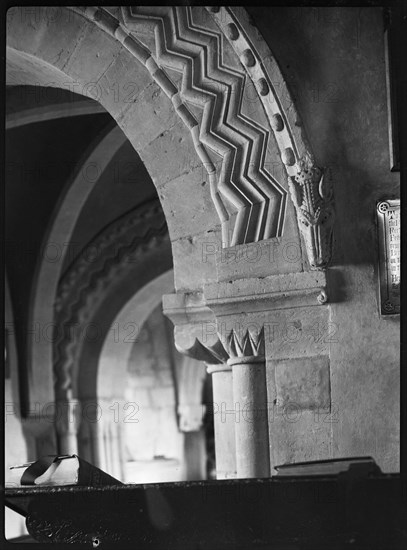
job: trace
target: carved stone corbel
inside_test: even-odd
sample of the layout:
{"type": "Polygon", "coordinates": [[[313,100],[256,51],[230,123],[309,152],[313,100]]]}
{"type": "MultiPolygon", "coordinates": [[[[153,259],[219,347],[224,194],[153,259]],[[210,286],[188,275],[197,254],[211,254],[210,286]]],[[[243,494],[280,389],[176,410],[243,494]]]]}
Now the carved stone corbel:
{"type": "Polygon", "coordinates": [[[329,172],[320,168],[314,164],[311,155],[307,154],[298,163],[299,169],[296,175],[289,177],[289,187],[297,216],[299,228],[305,242],[308,258],[311,268],[316,269],[325,268],[331,259],[332,249],[332,236],[334,219],[333,190],[329,172]]]}
{"type": "MultiPolygon", "coordinates": [[[[205,304],[204,297],[200,292],[195,294],[187,294],[167,295],[163,296],[163,307],[164,313],[174,324],[175,345],[178,351],[183,354],[203,362],[207,365],[207,371],[212,377],[213,399],[211,406],[214,421],[215,441],[216,467],[217,479],[236,478],[236,470],[235,418],[229,413],[234,411],[234,404],[232,384],[232,367],[226,363],[230,357],[218,336],[216,319],[213,313],[205,304]]],[[[182,410],[180,411],[182,423],[182,410]]]]}
{"type": "Polygon", "coordinates": [[[228,357],[218,337],[216,321],[215,316],[209,307],[207,307],[204,297],[202,293],[197,292],[185,294],[180,293],[165,295],[163,297],[163,313],[173,322],[174,326],[175,345],[177,350],[181,353],[208,364],[219,364],[227,361],[228,357]]]}

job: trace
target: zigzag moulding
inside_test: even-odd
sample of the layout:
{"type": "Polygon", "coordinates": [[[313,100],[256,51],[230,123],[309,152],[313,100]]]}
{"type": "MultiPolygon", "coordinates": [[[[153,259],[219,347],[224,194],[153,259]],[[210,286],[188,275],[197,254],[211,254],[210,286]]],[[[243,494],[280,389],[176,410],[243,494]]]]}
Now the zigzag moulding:
{"type": "MultiPolygon", "coordinates": [[[[89,7],[76,9],[120,42],[138,62],[143,64],[172,103],[176,112],[188,129],[196,151],[208,179],[211,196],[221,222],[223,246],[231,246],[283,236],[289,182],[280,182],[267,171],[266,152],[275,143],[288,177],[292,178],[301,172],[301,158],[313,158],[302,131],[297,124],[298,116],[280,70],[265,41],[251,33],[247,14],[243,8],[173,6],[157,7],[121,7],[118,17],[116,8],[111,14],[108,8],[89,7]],[[249,85],[254,87],[264,110],[248,114],[244,112],[243,99],[249,85]]],[[[301,232],[304,225],[299,222],[301,232]]]]}
{"type": "Polygon", "coordinates": [[[154,64],[148,59],[146,65],[155,66],[153,76],[161,84],[190,131],[197,151],[208,173],[212,189],[212,196],[218,203],[218,212],[222,212],[224,235],[230,230],[232,217],[222,197],[231,203],[237,212],[230,244],[250,242],[281,235],[285,209],[286,191],[265,169],[265,156],[268,142],[269,130],[243,114],[241,106],[247,77],[238,62],[234,68],[224,63],[226,45],[218,28],[210,22],[202,10],[184,7],[162,8],[138,7],[134,8],[122,8],[123,18],[127,29],[136,35],[150,28],[155,37],[154,64]],[[175,71],[182,75],[180,89],[176,88],[163,69],[175,71]],[[222,158],[221,169],[217,172],[208,150],[222,158]],[[192,114],[192,106],[198,107],[198,114],[192,114]]]}
{"type": "Polygon", "coordinates": [[[59,283],[55,307],[55,322],[54,359],[53,363],[55,392],[58,400],[66,400],[72,389],[73,369],[78,363],[78,357],[84,340],[82,331],[99,307],[106,295],[106,290],[121,278],[134,273],[139,269],[143,269],[142,262],[146,255],[157,247],[170,246],[167,226],[158,200],[154,200],[125,214],[108,225],[88,246],[94,250],[98,250],[97,261],[90,262],[80,253],[59,283]]]}

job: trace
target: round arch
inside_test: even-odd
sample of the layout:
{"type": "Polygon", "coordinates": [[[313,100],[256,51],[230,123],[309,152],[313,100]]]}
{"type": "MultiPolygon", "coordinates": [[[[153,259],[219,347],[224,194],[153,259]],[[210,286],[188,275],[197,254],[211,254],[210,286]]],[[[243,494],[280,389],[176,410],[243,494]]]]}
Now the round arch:
{"type": "MultiPolygon", "coordinates": [[[[82,454],[90,452],[83,444],[83,433],[92,434],[97,443],[97,455],[92,454],[92,459],[98,461],[98,466],[123,479],[125,468],[124,430],[130,427],[131,437],[139,439],[136,425],[123,423],[124,417],[134,418],[139,411],[136,403],[127,403],[126,396],[129,363],[138,334],[145,322],[161,303],[163,295],[173,291],[173,269],[163,273],[138,290],[117,314],[103,343],[98,365],[96,391],[93,401],[97,406],[100,417],[98,422],[86,425],[87,417],[82,414],[82,427],[78,442],[82,454]],[[132,338],[123,338],[123,333],[128,334],[131,328],[132,338]]],[[[182,458],[182,466],[176,475],[186,479],[200,479],[205,477],[205,460],[203,423],[204,409],[202,401],[204,385],[206,378],[206,366],[201,362],[182,355],[179,361],[171,356],[170,363],[173,363],[174,389],[173,413],[179,429],[174,433],[173,450],[179,447],[178,452],[182,458]]],[[[77,390],[80,395],[88,394],[88,399],[82,404],[92,403],[92,398],[89,394],[89,387],[95,387],[81,369],[78,384],[84,387],[77,390]]],[[[144,400],[140,407],[145,406],[144,400]]]]}
{"type": "Polygon", "coordinates": [[[85,256],[79,256],[65,274],[59,283],[55,307],[56,334],[54,340],[54,362],[55,394],[57,401],[63,401],[71,397],[82,400],[93,399],[97,394],[96,384],[99,358],[104,343],[116,315],[138,290],[147,284],[153,279],[172,268],[171,248],[164,216],[158,200],[152,200],[128,212],[107,226],[88,246],[99,252],[90,263],[85,256]]]}
{"type": "Polygon", "coordinates": [[[53,105],[46,105],[38,107],[22,108],[6,113],[6,130],[8,130],[35,123],[62,118],[103,113],[106,111],[99,104],[85,100],[80,100],[75,103],[70,102],[60,103],[53,105]]]}
{"type": "MultiPolygon", "coordinates": [[[[64,87],[95,99],[111,114],[139,154],[157,189],[169,230],[174,262],[175,287],[178,292],[202,290],[204,283],[216,281],[216,257],[203,257],[203,248],[209,244],[215,249],[267,239],[278,239],[284,230],[289,239],[300,243],[298,226],[303,236],[311,265],[319,267],[328,261],[332,217],[331,194],[307,144],[299,117],[276,60],[243,9],[233,8],[173,7],[102,8],[98,7],[74,8],[45,7],[25,12],[23,7],[8,10],[7,54],[10,83],[35,84],[64,87]],[[280,181],[267,169],[267,163],[284,165],[285,175],[280,181]],[[313,193],[302,193],[305,186],[312,187],[313,193]]],[[[42,368],[47,359],[35,350],[33,365],[42,368]]],[[[44,394],[50,395],[48,380],[44,394]]]]}
{"type": "MultiPolygon", "coordinates": [[[[100,414],[98,422],[86,425],[87,415],[82,414],[81,420],[82,424],[78,443],[82,454],[92,452],[92,459],[97,461],[98,466],[122,479],[124,472],[124,462],[125,450],[123,446],[123,434],[122,417],[126,412],[125,397],[126,383],[128,376],[128,364],[133,346],[139,332],[152,311],[160,304],[163,294],[174,291],[173,270],[168,270],[150,281],[135,293],[116,315],[104,340],[100,354],[97,372],[80,370],[78,384],[78,393],[88,397],[81,401],[83,405],[95,403],[100,414]],[[90,450],[84,446],[83,436],[84,432],[91,436],[96,443],[90,450]],[[96,387],[96,395],[89,395],[89,387],[96,387]],[[93,379],[96,373],[96,385],[94,380],[89,380],[90,375],[93,379]],[[119,418],[112,418],[115,413],[119,418]]],[[[130,408],[129,413],[137,413],[130,408]]]]}
{"type": "MultiPolygon", "coordinates": [[[[242,8],[194,7],[138,7],[117,7],[39,8],[24,18],[24,9],[9,10],[9,59],[15,75],[17,65],[29,81],[38,76],[54,72],[60,78],[50,84],[76,86],[79,93],[90,95],[102,104],[123,129],[145,164],[159,192],[166,217],[172,242],[185,238],[193,245],[188,252],[202,255],[202,234],[218,232],[214,239],[217,245],[227,246],[281,237],[287,221],[296,213],[312,267],[326,265],[331,225],[327,219],[332,217],[330,185],[320,169],[316,166],[294,103],[272,52],[242,8]],[[270,172],[268,166],[277,163],[285,168],[279,178],[270,172]],[[304,183],[314,188],[311,195],[303,190],[304,183]],[[289,209],[287,199],[289,190],[294,201],[289,209]],[[131,88],[131,101],[122,88],[131,88]]],[[[186,280],[182,277],[186,242],[173,244],[176,288],[196,290],[211,278],[212,266],[199,266],[186,280]]]]}
{"type": "MultiPolygon", "coordinates": [[[[149,315],[160,303],[164,294],[173,293],[174,286],[173,270],[168,270],[149,282],[137,292],[116,316],[103,344],[100,356],[97,377],[97,386],[96,393],[99,398],[106,399],[124,395],[124,384],[130,356],[134,340],[149,315]],[[125,330],[125,327],[132,329],[134,337],[130,338],[120,338],[120,330],[125,330]],[[118,340],[121,342],[118,347],[118,340]]],[[[87,381],[82,378],[81,383],[88,387],[87,381]]]]}
{"type": "MultiPolygon", "coordinates": [[[[95,261],[89,262],[85,256],[80,257],[72,264],[59,285],[56,303],[56,337],[54,343],[54,363],[55,397],[62,412],[57,427],[60,452],[73,452],[77,445],[76,434],[78,427],[65,422],[65,407],[84,412],[79,418],[81,425],[81,454],[98,464],[102,462],[103,450],[100,445],[96,421],[92,416],[98,413],[98,403],[103,396],[99,396],[97,383],[99,367],[99,362],[105,341],[112,335],[116,353],[120,353],[122,345],[126,351],[126,341],[129,335],[125,326],[121,325],[115,331],[114,320],[118,313],[137,292],[151,281],[172,268],[171,248],[166,223],[158,200],[153,200],[125,214],[113,222],[89,244],[98,251],[95,261]]],[[[171,271],[166,280],[171,280],[171,285],[166,287],[173,289],[173,276],[171,271]]],[[[116,372],[111,371],[110,386],[116,379],[116,372]]],[[[153,301],[161,299],[162,295],[156,295],[153,301]]]]}
{"type": "MultiPolygon", "coordinates": [[[[115,125],[110,125],[108,129],[103,131],[90,146],[72,179],[67,183],[58,203],[53,217],[50,222],[45,238],[45,242],[57,243],[61,252],[60,259],[56,262],[42,261],[38,264],[33,283],[31,298],[30,316],[32,327],[36,323],[43,327],[53,326],[54,320],[54,305],[59,280],[62,274],[64,259],[68,249],[62,244],[70,242],[77,220],[82,208],[96,183],[93,179],[84,176],[83,166],[96,164],[100,169],[100,174],[104,171],[115,154],[125,142],[126,138],[122,131],[115,125]]],[[[54,396],[52,370],[52,338],[36,338],[29,334],[28,347],[29,351],[28,356],[31,360],[30,371],[31,382],[35,380],[35,384],[29,383],[31,401],[42,403],[52,401],[54,396]]]]}
{"type": "MultiPolygon", "coordinates": [[[[64,8],[47,8],[42,11],[40,7],[27,17],[20,8],[11,8],[8,12],[7,54],[9,82],[13,83],[62,87],[96,100],[110,113],[134,147],[144,163],[157,189],[163,207],[172,241],[193,236],[199,223],[200,230],[212,230],[219,225],[215,207],[203,184],[206,172],[204,165],[195,148],[191,133],[161,85],[162,72],[150,71],[118,38],[102,29],[89,18],[89,12],[64,8]],[[187,201],[185,190],[190,189],[187,201]],[[200,196],[195,195],[201,186],[200,196]],[[181,192],[180,185],[185,186],[181,192]],[[178,193],[172,191],[177,187],[178,193]],[[184,200],[179,200],[183,194],[184,200]]],[[[174,257],[183,256],[179,245],[174,247],[174,257]]]]}
{"type": "MultiPolygon", "coordinates": [[[[185,203],[174,204],[180,199],[171,194],[172,204],[164,200],[163,184],[174,184],[176,180],[190,187],[191,170],[195,168],[193,184],[202,180],[201,164],[192,144],[191,135],[174,110],[171,102],[143,65],[135,60],[128,50],[83,15],[64,8],[48,8],[45,16],[40,8],[29,15],[19,8],[12,8],[8,10],[7,55],[7,83],[13,85],[38,85],[64,88],[94,98],[112,115],[118,125],[97,151],[100,155],[99,162],[103,164],[123,142],[125,134],[140,155],[157,188],[164,210],[170,232],[174,241],[173,250],[175,258],[185,256],[185,245],[191,249],[191,235],[195,233],[198,213],[201,227],[211,230],[218,225],[215,209],[209,197],[201,200],[206,191],[199,185],[201,195],[194,208],[192,197],[185,203]],[[99,98],[95,92],[98,88],[95,83],[104,89],[99,98]],[[176,152],[180,147],[183,152],[182,160],[176,152]],[[160,181],[159,173],[166,174],[165,181],[160,181]],[[169,167],[164,172],[162,165],[169,167]]],[[[29,364],[30,387],[30,402],[46,403],[53,400],[52,373],[52,343],[43,338],[39,343],[29,336],[29,364]]],[[[53,322],[53,303],[60,274],[53,263],[37,266],[29,318],[45,326],[53,322]]],[[[47,240],[59,241],[55,234],[63,235],[62,242],[68,241],[75,219],[67,215],[73,211],[65,199],[61,204],[48,232],[47,240]]],[[[74,180],[67,188],[68,200],[83,202],[91,189],[76,185],[74,180]]],[[[181,281],[190,279],[191,268],[180,275],[181,281]]],[[[196,254],[200,255],[199,243],[192,243],[196,254]]]]}

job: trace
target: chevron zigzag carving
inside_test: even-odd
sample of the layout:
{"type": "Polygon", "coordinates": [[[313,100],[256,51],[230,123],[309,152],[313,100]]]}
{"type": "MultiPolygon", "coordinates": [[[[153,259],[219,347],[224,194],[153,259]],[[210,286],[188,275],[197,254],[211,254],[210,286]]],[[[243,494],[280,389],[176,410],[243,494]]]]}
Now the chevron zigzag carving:
{"type": "MultiPolygon", "coordinates": [[[[225,247],[282,236],[287,200],[287,190],[265,169],[265,157],[271,129],[287,174],[291,179],[302,171],[300,165],[304,158],[312,158],[312,164],[316,166],[302,130],[298,128],[298,114],[292,101],[288,110],[278,89],[286,90],[284,96],[291,97],[273,55],[268,55],[269,75],[260,55],[244,27],[245,9],[218,7],[138,7],[120,7],[121,16],[117,17],[117,9],[94,7],[74,8],[120,42],[150,73],[152,77],[172,102],[175,110],[189,130],[197,153],[208,175],[211,196],[222,225],[222,240],[225,247]],[[242,98],[249,79],[254,85],[268,121],[266,127],[242,112],[242,98]],[[178,72],[181,76],[180,90],[169,76],[167,70],[178,72]],[[221,159],[221,171],[217,172],[212,156],[221,159]]],[[[331,229],[318,225],[314,230],[322,234],[320,240],[330,242],[331,229]]],[[[324,252],[318,267],[326,266],[330,254],[324,252]]],[[[311,267],[317,251],[313,248],[308,251],[311,267]]],[[[303,224],[299,223],[299,228],[305,239],[303,224]]]]}
{"type": "Polygon", "coordinates": [[[106,293],[106,288],[127,274],[139,269],[142,261],[143,255],[169,238],[165,219],[158,201],[153,201],[141,207],[136,208],[113,222],[87,246],[98,251],[96,261],[89,262],[81,253],[73,263],[60,281],[55,306],[55,320],[57,329],[54,342],[54,382],[57,399],[65,399],[70,390],[72,382],[72,370],[77,360],[77,356],[83,340],[83,332],[106,293]]]}
{"type": "Polygon", "coordinates": [[[222,223],[223,245],[228,246],[281,236],[283,229],[287,192],[265,169],[265,155],[270,134],[269,130],[243,114],[241,105],[246,76],[245,71],[237,64],[233,69],[223,64],[223,34],[218,30],[200,26],[193,22],[193,10],[189,7],[140,7],[136,8],[122,7],[123,25],[104,8],[84,8],[84,14],[107,32],[115,37],[144,65],[172,102],[176,111],[189,129],[197,152],[208,174],[212,198],[222,223]],[[141,40],[149,26],[155,37],[155,57],[141,40]],[[182,74],[181,91],[176,87],[165,72],[163,67],[177,71],[182,74]],[[200,123],[184,103],[190,103],[203,109],[200,123]],[[216,171],[216,167],[209,154],[208,148],[223,159],[219,175],[216,171]],[[230,212],[230,202],[235,210],[230,212]]]}
{"type": "MultiPolygon", "coordinates": [[[[230,245],[261,240],[281,235],[286,201],[286,192],[265,169],[264,162],[269,135],[269,131],[244,115],[240,109],[246,76],[244,70],[231,69],[222,63],[222,33],[194,24],[191,7],[154,8],[138,7],[134,9],[122,8],[126,27],[131,31],[139,32],[141,26],[151,26],[155,36],[156,49],[155,54],[157,62],[160,66],[182,73],[181,96],[185,101],[201,108],[203,112],[199,130],[197,119],[191,129],[194,140],[209,148],[222,158],[222,166],[217,183],[217,190],[237,208],[237,216],[230,245]]],[[[208,172],[213,173],[213,164],[210,160],[207,164],[208,172]]]]}

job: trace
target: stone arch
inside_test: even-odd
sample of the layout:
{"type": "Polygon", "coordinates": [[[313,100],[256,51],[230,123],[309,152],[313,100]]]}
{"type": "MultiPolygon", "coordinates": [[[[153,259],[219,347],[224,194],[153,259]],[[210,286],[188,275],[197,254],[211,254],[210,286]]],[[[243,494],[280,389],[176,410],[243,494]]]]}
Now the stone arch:
{"type": "MultiPolygon", "coordinates": [[[[134,338],[120,340],[120,346],[116,346],[120,334],[116,331],[110,330],[107,335],[101,351],[98,369],[96,395],[106,399],[124,393],[123,382],[126,376],[127,366],[134,341],[134,338]]],[[[173,292],[173,269],[163,273],[142,287],[121,310],[116,316],[113,322],[118,328],[135,324],[135,337],[141,328],[148,316],[160,303],[164,294],[173,292]],[[135,311],[137,316],[135,319],[135,311]]],[[[88,387],[87,382],[83,380],[84,385],[88,387]]]]}
{"type": "MultiPolygon", "coordinates": [[[[118,311],[104,339],[97,365],[97,373],[89,369],[82,369],[78,374],[78,393],[83,396],[81,401],[85,407],[89,404],[95,403],[100,414],[99,422],[87,424],[87,414],[82,414],[81,421],[82,425],[80,431],[78,444],[81,449],[81,454],[92,453],[92,459],[103,469],[123,479],[124,459],[125,451],[123,447],[123,430],[126,426],[121,423],[126,412],[125,393],[127,377],[128,364],[133,346],[141,329],[151,312],[160,304],[163,294],[173,291],[173,270],[168,270],[150,281],[136,292],[124,306],[118,311]],[[91,450],[84,445],[84,439],[92,439],[97,442],[96,449],[94,444],[91,450]],[[113,410],[112,404],[117,405],[117,409],[113,410]],[[114,414],[118,415],[116,419],[112,419],[114,414]],[[95,394],[90,393],[94,390],[95,394]]],[[[131,408],[126,414],[132,413],[131,408]]]]}
{"type": "MultiPolygon", "coordinates": [[[[99,101],[117,122],[139,154],[158,189],[166,182],[175,180],[194,168],[202,166],[191,142],[190,134],[183,124],[160,86],[156,84],[147,68],[141,63],[115,38],[102,30],[82,12],[63,8],[47,9],[41,17],[41,9],[35,11],[39,14],[33,20],[21,16],[21,10],[14,8],[8,11],[8,59],[12,83],[25,84],[38,84],[69,88],[99,101]],[[175,149],[181,149],[181,155],[175,156],[175,149]],[[167,171],[161,170],[163,165],[167,165],[167,171]],[[116,89],[117,82],[120,88],[116,89]]],[[[177,222],[173,221],[174,215],[173,208],[163,199],[163,207],[173,239],[193,234],[195,221],[191,219],[192,199],[178,213],[177,222]],[[180,234],[180,218],[183,214],[183,228],[180,234]]],[[[214,207],[209,197],[197,210],[205,228],[212,229],[219,224],[214,207]]],[[[195,179],[202,180],[202,172],[199,168],[195,173],[195,179]]]]}
{"type": "MultiPolygon", "coordinates": [[[[105,170],[113,156],[118,151],[125,141],[125,136],[117,126],[110,125],[108,129],[103,131],[90,146],[83,159],[77,172],[66,185],[55,211],[54,217],[51,221],[45,238],[45,242],[56,244],[60,252],[59,261],[53,262],[43,260],[38,267],[34,279],[30,314],[32,326],[36,323],[41,327],[53,326],[54,318],[54,302],[57,291],[58,282],[62,274],[63,260],[68,249],[63,245],[70,241],[77,220],[81,210],[95,184],[93,179],[85,177],[83,166],[96,163],[101,173],[105,170]]],[[[31,359],[31,376],[35,383],[30,385],[30,400],[42,403],[52,401],[54,394],[52,386],[52,338],[37,338],[31,337],[28,342],[29,352],[31,359]]]]}
{"type": "MultiPolygon", "coordinates": [[[[97,376],[102,348],[117,314],[136,292],[151,280],[172,268],[171,248],[166,223],[158,200],[153,200],[129,212],[110,224],[88,245],[98,253],[90,263],[85,255],[80,255],[67,272],[59,284],[55,315],[56,331],[54,342],[54,372],[56,401],[62,412],[57,414],[60,421],[57,425],[60,452],[71,452],[76,446],[76,427],[66,421],[66,407],[73,409],[73,414],[80,411],[80,403],[87,409],[97,406],[97,376]]],[[[93,439],[82,452],[98,464],[101,459],[96,436],[94,430],[85,437],[93,439]]]]}
{"type": "Polygon", "coordinates": [[[15,325],[12,302],[7,275],[5,273],[4,287],[5,345],[5,378],[10,381],[5,383],[9,385],[8,391],[10,402],[6,404],[6,419],[8,415],[13,417],[20,418],[20,397],[19,393],[20,377],[18,356],[15,335],[15,325]]]}
{"type": "Polygon", "coordinates": [[[165,219],[158,201],[153,200],[127,213],[107,226],[103,232],[87,246],[98,252],[91,263],[84,254],[79,256],[59,283],[55,307],[56,332],[54,340],[54,360],[55,392],[57,400],[63,400],[70,397],[79,398],[93,397],[97,394],[96,387],[97,361],[87,362],[85,370],[79,371],[80,358],[86,347],[92,348],[93,343],[101,350],[107,333],[118,311],[136,291],[149,281],[172,267],[170,246],[165,219]],[[104,333],[97,333],[95,337],[85,334],[97,317],[103,317],[104,303],[108,294],[112,294],[114,314],[111,310],[107,315],[109,322],[93,328],[104,333]],[[79,377],[85,377],[86,382],[81,384],[79,377]],[[85,395],[79,390],[86,388],[85,395]],[[135,279],[135,274],[139,274],[139,279],[135,279]],[[118,287],[123,288],[119,294],[118,287]],[[125,282],[128,286],[123,289],[125,282]]]}
{"type": "MultiPolygon", "coordinates": [[[[117,122],[139,154],[157,188],[167,222],[172,244],[176,290],[201,291],[204,284],[216,280],[215,260],[206,263],[202,259],[202,247],[209,242],[226,247],[268,239],[280,239],[283,232],[299,244],[301,232],[311,267],[324,267],[329,260],[333,216],[331,187],[325,173],[316,165],[289,92],[277,63],[269,48],[241,8],[209,8],[182,6],[176,7],[99,8],[38,8],[25,17],[24,8],[13,8],[8,11],[8,58],[10,82],[68,87],[99,101],[117,122]],[[280,163],[284,168],[282,178],[276,178],[268,168],[267,163],[280,163]]],[[[34,364],[45,364],[37,352],[33,358],[34,364]]]]}
{"type": "Polygon", "coordinates": [[[74,103],[72,102],[63,102],[52,105],[47,104],[42,106],[28,107],[24,107],[6,112],[6,130],[17,128],[29,124],[51,120],[68,117],[104,113],[105,111],[99,104],[88,100],[78,100],[74,103]]]}
{"type": "MultiPolygon", "coordinates": [[[[29,442],[25,442],[22,426],[19,404],[20,401],[18,388],[19,382],[17,348],[15,340],[15,325],[12,307],[12,303],[7,276],[4,277],[4,314],[5,328],[4,335],[5,339],[4,376],[4,400],[5,410],[4,417],[5,421],[4,430],[4,443],[7,454],[5,452],[5,469],[21,462],[21,460],[26,461],[29,454],[29,442]]],[[[21,517],[14,512],[5,508],[6,536],[17,536],[24,533],[24,523],[21,517]]]]}
{"type": "Polygon", "coordinates": [[[244,9],[211,7],[206,9],[197,7],[125,7],[111,11],[99,7],[85,8],[84,14],[106,32],[121,42],[135,58],[144,65],[172,102],[175,110],[190,131],[195,149],[207,173],[212,199],[222,226],[222,244],[227,247],[231,245],[281,237],[286,216],[287,186],[278,181],[267,169],[265,161],[268,140],[272,132],[278,154],[284,166],[300,229],[306,245],[311,267],[318,268],[325,266],[330,257],[333,216],[331,183],[315,162],[292,98],[276,61],[259,32],[254,29],[244,9]],[[266,114],[266,123],[243,112],[242,103],[246,79],[254,84],[254,91],[266,114]],[[181,73],[179,86],[167,75],[168,71],[181,73]],[[211,152],[221,159],[220,175],[216,169],[216,163],[211,152]],[[202,108],[201,118],[192,106],[202,108]]]}
{"type": "MultiPolygon", "coordinates": [[[[139,412],[130,408],[136,404],[126,402],[126,383],[128,379],[128,366],[137,337],[145,322],[161,303],[163,295],[173,291],[173,269],[163,273],[138,290],[117,314],[106,336],[101,350],[96,373],[83,368],[79,371],[78,394],[87,396],[81,400],[82,405],[96,403],[100,417],[97,423],[87,422],[87,415],[82,414],[78,445],[83,456],[91,452],[91,458],[102,468],[123,479],[125,450],[123,440],[137,436],[137,428],[129,430],[127,438],[122,431],[129,427],[123,420],[124,416],[139,412]],[[123,338],[124,334],[128,334],[130,328],[132,333],[132,338],[123,338]],[[89,439],[93,439],[93,449],[89,449],[89,439]],[[95,388],[95,395],[89,393],[89,388],[95,388]],[[96,375],[96,387],[93,380],[96,375]]],[[[170,354],[173,367],[174,384],[173,427],[178,426],[178,430],[173,447],[181,447],[178,451],[183,458],[183,466],[179,474],[182,479],[200,479],[205,476],[205,466],[204,453],[205,437],[203,427],[204,408],[202,403],[204,386],[206,378],[206,367],[203,363],[186,356],[176,359],[170,354]]]]}
{"type": "MultiPolygon", "coordinates": [[[[171,7],[104,8],[98,7],[75,8],[71,10],[45,9],[40,43],[28,44],[28,38],[13,51],[35,57],[62,72],[89,93],[89,83],[95,96],[121,125],[143,160],[158,187],[175,175],[171,165],[170,173],[155,172],[147,151],[140,147],[149,141],[134,135],[134,122],[139,123],[137,100],[125,107],[115,93],[110,93],[113,75],[116,83],[125,82],[123,71],[136,70],[143,78],[143,92],[153,80],[167,97],[160,100],[161,115],[170,104],[183,126],[179,143],[189,134],[188,145],[192,145],[188,157],[207,176],[212,202],[218,217],[217,223],[208,206],[202,220],[205,229],[212,229],[221,222],[223,244],[230,245],[280,237],[284,226],[288,188],[285,182],[277,180],[268,170],[265,162],[267,145],[273,135],[273,148],[282,162],[289,179],[289,186],[310,257],[311,266],[320,267],[326,263],[330,238],[331,192],[329,183],[315,163],[292,99],[277,63],[267,45],[250,22],[244,8],[171,7]],[[251,86],[259,104],[249,117],[242,108],[244,97],[251,86]],[[65,44],[58,43],[59,50],[55,60],[55,32],[63,19],[65,44]],[[85,53],[94,63],[86,72],[81,58],[85,53]],[[103,32],[99,35],[88,23],[92,22],[103,32]],[[67,47],[74,37],[77,45],[73,50],[67,47]],[[325,223],[323,236],[318,227],[325,223]],[[219,161],[221,165],[218,172],[215,165],[219,161]],[[103,48],[103,61],[98,51],[103,48]],[[306,192],[304,187],[309,187],[313,193],[306,192]],[[85,74],[88,83],[83,87],[85,74]]],[[[176,233],[171,222],[171,194],[162,193],[161,197],[172,241],[176,233]]],[[[154,108],[148,124],[151,136],[156,133],[157,112],[154,108]]],[[[163,140],[160,146],[166,153],[174,151],[174,139],[163,140]]],[[[161,138],[171,126],[171,137],[175,137],[177,121],[173,118],[174,126],[167,119],[161,138]]],[[[183,221],[187,226],[195,216],[190,216],[183,221]]],[[[177,226],[183,217],[179,208],[177,226]]],[[[16,17],[14,11],[11,16],[11,28],[16,17]]],[[[193,208],[192,199],[185,210],[193,208]]]]}

